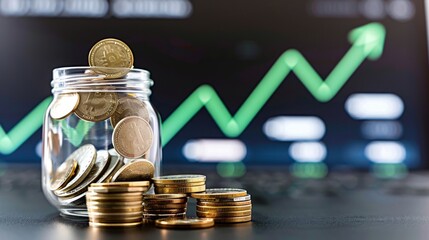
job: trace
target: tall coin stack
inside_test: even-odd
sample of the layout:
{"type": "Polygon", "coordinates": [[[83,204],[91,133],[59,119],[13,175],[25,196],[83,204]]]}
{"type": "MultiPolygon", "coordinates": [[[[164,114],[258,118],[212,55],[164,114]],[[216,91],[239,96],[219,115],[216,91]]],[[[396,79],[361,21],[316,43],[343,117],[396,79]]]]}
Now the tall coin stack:
{"type": "Polygon", "coordinates": [[[200,175],[185,174],[183,175],[172,175],[157,177],[152,179],[154,183],[155,193],[160,194],[182,193],[186,193],[188,194],[193,193],[204,192],[206,189],[206,176],[200,175]]]}
{"type": "Polygon", "coordinates": [[[201,218],[213,218],[216,223],[239,223],[251,221],[252,215],[252,207],[251,198],[247,191],[242,189],[226,188],[214,188],[212,189],[208,189],[203,193],[195,193],[191,194],[192,197],[197,199],[197,216],[201,218]]]}
{"type": "Polygon", "coordinates": [[[153,223],[154,220],[165,218],[184,218],[186,214],[187,204],[187,194],[145,194],[143,197],[143,223],[153,223]]]}
{"type": "Polygon", "coordinates": [[[150,181],[141,181],[139,182],[102,183],[95,184],[91,184],[86,195],[89,218],[89,225],[96,227],[119,227],[136,226],[142,224],[143,204],[143,193],[147,191],[150,187],[150,181]]]}

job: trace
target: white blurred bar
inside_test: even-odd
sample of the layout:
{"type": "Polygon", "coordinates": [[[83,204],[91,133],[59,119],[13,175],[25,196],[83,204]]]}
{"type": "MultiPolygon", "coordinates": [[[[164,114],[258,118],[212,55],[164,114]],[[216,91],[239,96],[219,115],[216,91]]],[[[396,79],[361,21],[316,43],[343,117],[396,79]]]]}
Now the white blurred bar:
{"type": "Polygon", "coordinates": [[[368,144],[365,148],[365,156],[371,161],[375,163],[400,163],[404,161],[406,157],[406,150],[404,146],[399,142],[387,141],[375,141],[368,144]]]}
{"type": "Polygon", "coordinates": [[[357,119],[397,119],[402,115],[404,110],[404,106],[403,102],[400,97],[394,94],[385,93],[381,94],[376,93],[366,94],[361,93],[351,95],[347,100],[345,104],[345,108],[348,113],[352,118],[357,119]]]}
{"type": "Polygon", "coordinates": [[[325,125],[323,121],[319,118],[314,116],[281,116],[277,117],[274,117],[267,120],[263,127],[263,131],[267,137],[274,140],[283,141],[312,140],[319,140],[324,136],[325,132],[325,125]]]}
{"type": "Polygon", "coordinates": [[[121,18],[139,17],[152,18],[184,18],[189,17],[192,12],[192,4],[187,0],[114,0],[112,3],[112,11],[114,16],[121,18]]]}
{"type": "Polygon", "coordinates": [[[323,143],[319,142],[295,142],[297,143],[292,143],[289,148],[289,153],[290,155],[295,161],[300,162],[320,162],[324,160],[326,158],[327,152],[326,146],[323,143]]]}
{"type": "Polygon", "coordinates": [[[402,125],[400,122],[396,121],[364,121],[361,126],[361,130],[363,137],[367,138],[368,139],[397,139],[401,137],[402,135],[403,130],[402,125]]]}
{"type": "Polygon", "coordinates": [[[247,150],[245,144],[239,140],[233,139],[200,139],[196,140],[191,140],[187,141],[183,148],[183,154],[188,160],[202,162],[238,162],[244,159],[247,154],[247,150]]]}

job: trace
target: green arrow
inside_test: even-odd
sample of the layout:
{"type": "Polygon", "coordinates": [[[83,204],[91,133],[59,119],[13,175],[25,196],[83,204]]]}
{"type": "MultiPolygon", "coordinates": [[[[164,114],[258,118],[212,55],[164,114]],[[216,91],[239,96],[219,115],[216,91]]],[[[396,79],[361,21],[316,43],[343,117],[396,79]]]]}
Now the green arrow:
{"type": "Polygon", "coordinates": [[[162,126],[162,131],[163,145],[166,145],[202,107],[205,107],[224,134],[229,137],[236,137],[243,132],[279,86],[285,79],[292,70],[312,95],[320,102],[326,102],[332,99],[366,58],[374,60],[381,56],[383,49],[385,37],[385,28],[380,23],[371,23],[355,29],[350,32],[349,37],[352,46],[324,81],[303,56],[296,50],[288,50],[282,54],[262,79],[257,86],[238,110],[234,116],[232,116],[214,89],[209,85],[204,85],[199,87],[167,118],[162,126]]]}
{"type": "MultiPolygon", "coordinates": [[[[214,89],[209,85],[203,85],[199,87],[184,100],[162,125],[163,147],[204,107],[205,107],[223,133],[229,137],[237,137],[243,132],[279,86],[292,70],[312,95],[320,102],[326,102],[332,99],[366,58],[373,60],[379,59],[383,51],[385,36],[385,28],[380,23],[371,23],[352,30],[348,36],[352,46],[324,81],[301,54],[296,50],[288,50],[281,55],[239,109],[233,117],[214,89]]],[[[7,135],[0,126],[0,154],[11,154],[42,125],[44,113],[49,104],[51,96],[42,102],[17,124],[7,135]]],[[[61,126],[69,140],[75,146],[80,145],[83,139],[93,124],[81,120],[74,129],[64,122],[61,122],[61,126]]]]}
{"type": "Polygon", "coordinates": [[[50,103],[52,99],[50,96],[40,103],[29,113],[17,124],[6,134],[6,133],[2,127],[0,127],[0,153],[5,155],[13,153],[16,149],[20,146],[29,138],[40,128],[43,123],[44,114],[50,103]]]}

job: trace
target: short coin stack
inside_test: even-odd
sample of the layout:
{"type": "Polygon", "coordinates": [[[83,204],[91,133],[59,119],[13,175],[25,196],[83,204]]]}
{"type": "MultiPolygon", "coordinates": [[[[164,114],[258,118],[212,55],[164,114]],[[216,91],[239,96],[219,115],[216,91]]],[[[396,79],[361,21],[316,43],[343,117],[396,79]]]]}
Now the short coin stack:
{"type": "Polygon", "coordinates": [[[86,201],[89,217],[89,222],[90,226],[99,227],[119,227],[136,226],[142,224],[143,204],[143,193],[147,191],[150,187],[150,181],[141,181],[139,182],[100,183],[91,184],[86,195],[86,201]]]}
{"type": "Polygon", "coordinates": [[[214,188],[212,189],[208,189],[203,193],[195,193],[191,194],[192,197],[197,199],[197,216],[203,218],[213,218],[216,223],[239,223],[251,221],[252,215],[252,209],[251,198],[247,191],[242,189],[226,188],[214,188]]]}
{"type": "Polygon", "coordinates": [[[193,193],[204,192],[206,189],[206,176],[200,175],[185,174],[183,175],[173,175],[157,177],[152,179],[154,183],[155,193],[163,194],[180,193],[193,193]]]}
{"type": "Polygon", "coordinates": [[[187,204],[187,194],[145,194],[143,197],[143,221],[146,223],[151,223],[155,220],[163,218],[184,218],[186,214],[187,204]]]}

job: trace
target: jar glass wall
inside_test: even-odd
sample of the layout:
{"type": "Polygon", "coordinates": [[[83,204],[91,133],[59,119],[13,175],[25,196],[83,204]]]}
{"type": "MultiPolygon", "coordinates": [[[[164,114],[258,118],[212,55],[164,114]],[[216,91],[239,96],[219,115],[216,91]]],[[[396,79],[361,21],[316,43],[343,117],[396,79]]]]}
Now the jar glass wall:
{"type": "MultiPolygon", "coordinates": [[[[158,116],[149,99],[153,82],[149,77],[149,72],[139,69],[131,69],[127,75],[119,79],[106,79],[104,73],[114,71],[128,71],[128,69],[117,69],[97,67],[67,67],[53,70],[52,91],[54,98],[45,115],[43,131],[42,184],[43,190],[48,200],[65,215],[88,217],[85,199],[86,191],[90,184],[113,181],[123,181],[128,180],[117,172],[126,165],[133,163],[137,166],[147,167],[153,164],[153,176],[160,176],[161,156],[160,122],[158,116]]],[[[147,180],[147,174],[128,176],[130,181],[147,180]]],[[[142,172],[149,171],[142,168],[142,172]]]]}

